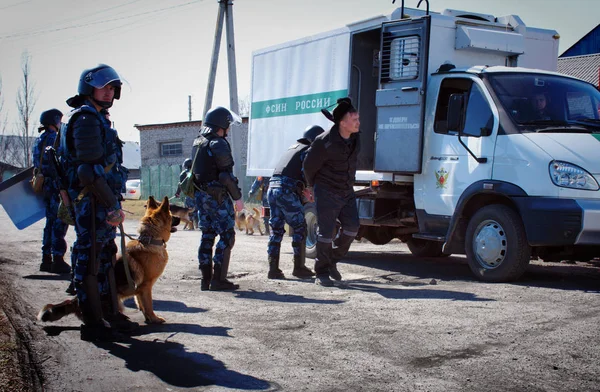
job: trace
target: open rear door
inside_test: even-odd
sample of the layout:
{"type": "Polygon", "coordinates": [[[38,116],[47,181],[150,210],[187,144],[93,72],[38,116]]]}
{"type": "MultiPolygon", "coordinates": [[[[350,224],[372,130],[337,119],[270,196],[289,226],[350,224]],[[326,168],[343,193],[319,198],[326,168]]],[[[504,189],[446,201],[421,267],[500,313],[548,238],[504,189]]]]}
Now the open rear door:
{"type": "Polygon", "coordinates": [[[421,173],[422,160],[423,118],[424,120],[427,62],[429,45],[430,17],[426,16],[418,19],[398,21],[382,24],[381,51],[380,87],[376,94],[377,118],[374,170],[382,172],[421,173]]]}

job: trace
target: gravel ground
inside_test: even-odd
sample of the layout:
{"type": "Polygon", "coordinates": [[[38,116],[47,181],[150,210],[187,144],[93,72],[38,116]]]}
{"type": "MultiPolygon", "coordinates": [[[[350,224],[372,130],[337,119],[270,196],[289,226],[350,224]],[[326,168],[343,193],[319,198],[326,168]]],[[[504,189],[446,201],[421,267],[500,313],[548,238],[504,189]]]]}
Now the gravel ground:
{"type": "MultiPolygon", "coordinates": [[[[572,265],[534,261],[521,281],[510,284],[489,284],[474,280],[462,256],[439,259],[419,259],[412,257],[404,245],[396,241],[384,246],[355,242],[345,263],[339,265],[345,281],[337,287],[326,288],[301,280],[272,281],[267,279],[266,236],[247,236],[238,232],[229,274],[242,287],[236,292],[201,292],[196,257],[200,231],[178,231],[168,243],[170,262],[154,289],[155,312],[167,319],[167,325],[147,326],[131,301],[126,303],[126,314],[143,326],[123,343],[95,344],[79,341],[79,321],[73,316],[49,325],[35,320],[36,312],[46,303],[65,299],[66,278],[38,272],[43,221],[19,232],[0,210],[0,224],[5,234],[0,242],[0,386],[1,391],[167,391],[185,390],[220,391],[229,389],[275,391],[600,391],[600,338],[597,333],[600,320],[600,261],[572,265]]],[[[291,238],[285,237],[282,249],[282,269],[291,278],[291,238]]],[[[134,234],[138,222],[131,220],[125,224],[126,232],[134,234]]],[[[74,240],[74,233],[69,231],[68,240],[74,240]]]]}

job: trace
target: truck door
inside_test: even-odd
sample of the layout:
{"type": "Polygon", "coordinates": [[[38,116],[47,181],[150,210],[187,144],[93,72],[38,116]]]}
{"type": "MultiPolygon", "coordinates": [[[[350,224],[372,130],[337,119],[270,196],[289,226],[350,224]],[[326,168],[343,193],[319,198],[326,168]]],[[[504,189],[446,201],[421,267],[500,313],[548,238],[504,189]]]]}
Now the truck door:
{"type": "Polygon", "coordinates": [[[382,24],[380,83],[376,93],[377,121],[375,148],[374,170],[385,172],[420,173],[422,161],[422,142],[426,84],[430,17],[426,16],[418,19],[392,22],[382,24]]]}

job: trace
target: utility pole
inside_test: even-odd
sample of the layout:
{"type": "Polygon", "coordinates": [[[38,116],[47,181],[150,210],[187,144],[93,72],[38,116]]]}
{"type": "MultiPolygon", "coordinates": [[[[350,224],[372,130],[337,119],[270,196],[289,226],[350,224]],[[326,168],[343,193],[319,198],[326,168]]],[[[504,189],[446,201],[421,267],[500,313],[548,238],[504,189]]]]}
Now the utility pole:
{"type": "MultiPolygon", "coordinates": [[[[219,54],[224,19],[226,24],[228,68],[228,72],[230,103],[230,108],[233,112],[238,113],[239,109],[237,86],[237,77],[235,51],[233,17],[233,0],[217,0],[219,4],[219,9],[217,18],[213,48],[204,108],[203,119],[211,108],[219,54]]],[[[245,194],[244,183],[243,178],[246,174],[242,172],[242,161],[241,157],[242,139],[240,130],[232,129],[229,135],[234,161],[234,174],[240,181],[239,185],[242,189],[243,194],[245,194]]]]}
{"type": "Polygon", "coordinates": [[[188,95],[188,121],[192,122],[192,110],[191,99],[191,95],[188,95]]]}

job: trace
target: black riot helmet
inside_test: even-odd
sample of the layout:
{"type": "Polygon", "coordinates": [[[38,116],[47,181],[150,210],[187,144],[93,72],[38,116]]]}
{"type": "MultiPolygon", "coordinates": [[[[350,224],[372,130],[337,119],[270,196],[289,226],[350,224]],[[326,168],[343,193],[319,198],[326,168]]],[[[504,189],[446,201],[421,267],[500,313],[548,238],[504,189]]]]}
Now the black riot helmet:
{"type": "Polygon", "coordinates": [[[183,165],[184,169],[189,170],[191,168],[192,164],[192,159],[190,158],[188,158],[184,160],[183,165]]]}
{"type": "Polygon", "coordinates": [[[211,128],[216,132],[220,128],[227,130],[231,124],[241,124],[241,118],[235,113],[226,108],[222,107],[217,107],[207,112],[204,121],[204,126],[211,128]]]}
{"type": "Polygon", "coordinates": [[[40,120],[39,119],[41,126],[39,130],[47,129],[51,124],[55,126],[60,123],[63,115],[58,109],[51,109],[45,111],[41,113],[40,120]]]}
{"type": "Polygon", "coordinates": [[[298,139],[297,141],[303,144],[305,144],[310,145],[316,138],[318,136],[324,132],[323,128],[317,125],[313,125],[313,126],[306,128],[302,138],[298,139]]]}
{"type": "MultiPolygon", "coordinates": [[[[67,100],[68,106],[76,107],[80,105],[82,100],[81,97],[85,96],[92,97],[94,89],[101,89],[108,85],[111,85],[115,87],[114,99],[120,99],[121,87],[122,83],[118,74],[113,68],[105,64],[100,64],[93,68],[84,70],[80,77],[78,87],[78,95],[67,100]]],[[[110,108],[113,102],[102,102],[96,101],[99,105],[105,108],[110,108]]]]}

